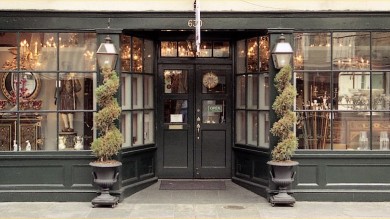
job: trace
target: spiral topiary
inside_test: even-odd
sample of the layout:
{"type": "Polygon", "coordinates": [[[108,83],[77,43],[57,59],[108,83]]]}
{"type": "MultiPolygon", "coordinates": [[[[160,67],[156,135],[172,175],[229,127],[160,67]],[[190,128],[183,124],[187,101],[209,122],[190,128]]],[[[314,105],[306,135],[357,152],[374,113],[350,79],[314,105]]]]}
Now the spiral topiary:
{"type": "Polygon", "coordinates": [[[120,149],[123,142],[123,138],[121,132],[117,127],[115,123],[118,120],[121,113],[121,109],[115,96],[118,91],[119,85],[119,78],[116,72],[112,70],[108,67],[103,67],[102,72],[103,77],[103,81],[101,85],[96,89],[96,94],[97,102],[99,109],[95,116],[95,126],[98,132],[99,137],[94,140],[91,145],[91,149],[93,154],[98,158],[98,162],[110,162],[113,156],[117,154],[120,149]]]}
{"type": "Polygon", "coordinates": [[[273,161],[287,161],[291,160],[291,157],[298,146],[298,141],[293,130],[293,128],[297,120],[296,115],[293,111],[294,100],[297,94],[296,90],[291,81],[292,76],[291,74],[292,68],[288,65],[281,69],[274,79],[275,84],[278,94],[271,108],[275,111],[277,117],[279,120],[274,123],[270,133],[279,138],[279,141],[275,148],[271,152],[273,161]]]}

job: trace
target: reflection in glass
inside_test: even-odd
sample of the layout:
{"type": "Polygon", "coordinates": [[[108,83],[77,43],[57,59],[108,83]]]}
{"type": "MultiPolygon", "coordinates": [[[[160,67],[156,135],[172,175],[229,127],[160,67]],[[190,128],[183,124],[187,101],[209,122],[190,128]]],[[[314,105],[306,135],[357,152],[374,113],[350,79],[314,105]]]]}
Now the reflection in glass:
{"type": "Polygon", "coordinates": [[[131,85],[132,91],[132,108],[135,109],[141,109],[143,106],[143,79],[142,75],[132,75],[132,81],[131,85]]]}
{"type": "Polygon", "coordinates": [[[131,70],[134,72],[142,72],[143,70],[143,40],[139,38],[133,37],[132,38],[132,55],[131,70]]]}
{"type": "Polygon", "coordinates": [[[247,144],[255,146],[259,145],[258,144],[258,121],[259,123],[258,116],[258,112],[256,111],[249,111],[247,115],[248,116],[247,121],[248,132],[247,139],[247,144]]]}
{"type": "Polygon", "coordinates": [[[260,112],[259,117],[259,146],[262,147],[269,148],[269,133],[270,129],[269,114],[268,112],[260,112]]]}
{"type": "Polygon", "coordinates": [[[144,108],[153,108],[153,93],[154,89],[153,84],[153,78],[154,77],[145,75],[144,78],[144,89],[143,87],[144,93],[143,92],[144,99],[144,108]]]}
{"type": "Polygon", "coordinates": [[[188,75],[188,71],[186,70],[164,70],[164,93],[187,93],[188,87],[188,83],[187,79],[188,75]]]}
{"type": "Polygon", "coordinates": [[[179,100],[169,99],[168,100],[164,100],[164,123],[187,123],[188,109],[188,101],[184,99],[179,100]]]}
{"type": "Polygon", "coordinates": [[[146,111],[144,114],[144,144],[154,143],[154,112],[152,111],[146,111]]]}
{"type": "Polygon", "coordinates": [[[236,136],[236,143],[245,144],[246,134],[246,120],[245,111],[239,110],[241,111],[236,111],[236,132],[235,130],[236,136]]]}
{"type": "Polygon", "coordinates": [[[121,35],[121,44],[120,55],[121,65],[122,71],[130,71],[130,67],[131,49],[130,45],[131,43],[131,36],[121,35]]]}
{"type": "Polygon", "coordinates": [[[135,111],[133,112],[132,113],[132,131],[131,129],[132,135],[132,145],[135,146],[143,144],[143,121],[142,123],[143,117],[143,112],[141,111],[135,111]]]}
{"type": "Polygon", "coordinates": [[[212,43],[210,42],[202,42],[200,46],[199,58],[200,57],[212,57],[213,53],[212,52],[212,43]]]}
{"type": "Polygon", "coordinates": [[[334,68],[342,70],[368,70],[370,67],[370,33],[366,32],[334,32],[333,35],[333,62],[334,68]]]}
{"type": "Polygon", "coordinates": [[[130,97],[131,91],[131,74],[122,73],[121,76],[121,101],[122,109],[131,109],[131,95],[130,97]]]}
{"type": "Polygon", "coordinates": [[[236,63],[237,63],[236,69],[237,67],[237,73],[240,74],[245,73],[246,71],[245,61],[246,57],[245,50],[245,40],[241,40],[237,42],[237,48],[236,53],[237,59],[236,63]]]}
{"type": "Polygon", "coordinates": [[[153,41],[149,40],[144,40],[144,72],[147,73],[153,73],[153,68],[154,50],[154,46],[153,41]]]}
{"type": "Polygon", "coordinates": [[[270,56],[269,51],[270,51],[269,46],[269,37],[267,36],[261,36],[260,39],[259,47],[260,55],[260,71],[268,71],[269,69],[269,60],[270,56]]]}
{"type": "Polygon", "coordinates": [[[131,119],[131,112],[127,111],[123,111],[120,118],[121,122],[121,131],[124,142],[122,143],[123,147],[130,147],[132,144],[132,136],[128,133],[131,133],[131,127],[130,125],[132,124],[131,119]]]}
{"type": "Polygon", "coordinates": [[[236,82],[237,83],[236,88],[236,107],[242,109],[246,108],[245,107],[246,101],[245,102],[246,90],[246,83],[245,79],[246,79],[245,75],[241,75],[243,76],[238,76],[236,82]]]}
{"type": "Polygon", "coordinates": [[[247,108],[252,109],[256,109],[258,108],[259,96],[259,76],[257,75],[248,75],[248,79],[247,94],[247,108]]]}
{"type": "Polygon", "coordinates": [[[220,123],[225,123],[226,121],[226,117],[225,119],[226,113],[226,105],[224,100],[204,100],[202,103],[202,122],[205,123],[213,123],[211,124],[220,123]]]}
{"type": "Polygon", "coordinates": [[[229,42],[214,42],[213,45],[213,57],[229,57],[230,55],[230,46],[229,42]]]}
{"type": "Polygon", "coordinates": [[[390,37],[390,33],[388,32],[373,32],[372,35],[372,69],[375,70],[386,69],[390,69],[390,61],[389,59],[390,55],[389,53],[390,49],[389,47],[390,43],[389,41],[390,37]]]}
{"type": "Polygon", "coordinates": [[[195,55],[195,53],[193,41],[187,40],[189,41],[179,41],[178,43],[178,47],[179,57],[194,57],[195,55]]]}
{"type": "Polygon", "coordinates": [[[161,44],[161,56],[164,57],[177,57],[177,42],[173,41],[162,41],[161,44]]]}
{"type": "Polygon", "coordinates": [[[259,58],[258,53],[259,55],[258,44],[258,38],[256,37],[254,38],[248,39],[247,44],[247,72],[257,72],[259,69],[259,58]]]}
{"type": "Polygon", "coordinates": [[[331,57],[331,42],[330,33],[294,33],[294,43],[295,47],[294,52],[294,69],[299,70],[318,70],[322,69],[325,70],[329,70],[331,67],[330,61],[331,57]]]}
{"type": "MultiPolygon", "coordinates": [[[[97,49],[96,42],[96,33],[60,33],[58,42],[59,48],[59,64],[60,70],[67,71],[92,71],[96,69],[95,53],[97,49]]],[[[49,49],[53,47],[46,47],[49,49]]],[[[54,44],[54,49],[56,47],[54,44]]],[[[49,41],[52,39],[48,39],[49,41]]],[[[57,63],[53,63],[54,65],[57,63]]]]}
{"type": "Polygon", "coordinates": [[[260,101],[259,99],[260,104],[259,108],[263,110],[268,110],[269,108],[270,103],[269,86],[269,77],[267,73],[265,73],[259,75],[259,91],[260,101]]]}

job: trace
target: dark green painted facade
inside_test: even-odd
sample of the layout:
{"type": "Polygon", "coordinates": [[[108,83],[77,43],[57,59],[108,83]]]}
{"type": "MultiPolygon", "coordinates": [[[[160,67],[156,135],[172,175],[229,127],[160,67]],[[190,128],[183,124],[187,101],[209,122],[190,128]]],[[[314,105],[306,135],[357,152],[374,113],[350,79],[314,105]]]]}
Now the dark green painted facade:
{"type": "MultiPolygon", "coordinates": [[[[390,153],[386,151],[298,151],[293,158],[301,164],[297,167],[297,174],[292,190],[298,200],[345,201],[390,201],[390,178],[388,174],[390,170],[389,162],[390,153]]],[[[36,151],[32,152],[0,152],[0,201],[89,201],[96,196],[96,188],[92,182],[90,162],[95,160],[89,151],[69,152],[51,152],[36,151]]],[[[254,13],[224,12],[218,13],[207,12],[202,13],[203,29],[217,30],[230,35],[232,40],[242,39],[257,33],[270,33],[271,44],[276,41],[280,31],[286,33],[287,37],[294,31],[316,31],[327,30],[350,31],[373,30],[377,31],[390,30],[390,14],[382,12],[265,12],[254,13]]],[[[0,11],[0,31],[91,31],[99,34],[99,41],[104,38],[107,19],[111,18],[112,37],[117,43],[121,32],[142,34],[156,40],[158,30],[191,30],[187,25],[187,20],[193,17],[193,13],[155,12],[142,13],[92,12],[57,12],[19,11],[0,11]]],[[[157,181],[156,152],[159,146],[158,142],[154,145],[148,145],[140,147],[123,149],[117,157],[123,164],[120,170],[120,178],[113,192],[122,199],[157,181]]],[[[232,177],[233,181],[265,197],[273,191],[274,187],[269,179],[267,162],[270,156],[269,150],[250,147],[243,145],[234,145],[232,152],[232,177]]],[[[277,70],[271,69],[271,80],[277,70]]],[[[270,113],[271,123],[274,116],[270,113]]],[[[271,143],[276,141],[271,138],[271,143]]]]}

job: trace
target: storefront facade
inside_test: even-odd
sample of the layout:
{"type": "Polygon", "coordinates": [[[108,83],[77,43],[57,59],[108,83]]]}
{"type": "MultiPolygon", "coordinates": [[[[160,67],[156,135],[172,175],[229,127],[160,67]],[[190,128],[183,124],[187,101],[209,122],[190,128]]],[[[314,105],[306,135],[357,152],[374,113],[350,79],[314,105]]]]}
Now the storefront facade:
{"type": "Polygon", "coordinates": [[[122,115],[119,123],[125,142],[117,158],[123,163],[114,193],[122,199],[163,178],[211,179],[216,178],[230,179],[266,198],[275,188],[270,181],[267,162],[276,139],[268,133],[275,117],[271,107],[276,93],[271,81],[277,72],[270,57],[270,52],[282,33],[294,48],[294,82],[298,91],[295,109],[300,119],[295,129],[299,140],[299,148],[293,158],[299,162],[295,183],[292,188],[298,200],[347,201],[388,201],[390,182],[388,161],[390,157],[388,134],[390,130],[389,95],[389,54],[390,30],[389,15],[384,12],[272,12],[233,12],[211,11],[202,12],[202,41],[200,54],[194,54],[194,29],[188,25],[195,15],[190,11],[119,12],[31,11],[0,11],[0,59],[1,63],[0,126],[0,187],[0,201],[90,201],[97,193],[92,181],[90,162],[94,160],[89,144],[96,136],[93,114],[96,110],[94,91],[100,80],[95,55],[98,46],[108,33],[120,52],[116,69],[121,75],[121,88],[118,99],[122,107],[122,115]],[[65,104],[68,97],[71,101],[65,104]]]}

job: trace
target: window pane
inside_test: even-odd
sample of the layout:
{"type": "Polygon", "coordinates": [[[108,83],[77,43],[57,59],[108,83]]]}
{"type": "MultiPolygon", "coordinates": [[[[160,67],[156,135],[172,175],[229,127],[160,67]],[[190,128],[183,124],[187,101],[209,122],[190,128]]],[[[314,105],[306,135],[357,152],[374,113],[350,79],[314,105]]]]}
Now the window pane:
{"type": "Polygon", "coordinates": [[[258,47],[258,41],[257,43],[258,38],[256,37],[247,40],[247,72],[258,72],[259,68],[258,63],[259,65],[259,61],[258,52],[259,52],[258,47]]]}
{"type": "Polygon", "coordinates": [[[133,146],[135,146],[143,144],[143,114],[141,111],[137,111],[132,113],[132,142],[133,146]]]}
{"type": "Polygon", "coordinates": [[[210,42],[202,42],[200,46],[199,58],[200,57],[212,57],[213,53],[212,52],[212,43],[210,42]]]}
{"type": "Polygon", "coordinates": [[[268,110],[269,108],[270,97],[269,92],[269,75],[267,74],[260,74],[259,77],[259,86],[260,106],[259,108],[263,110],[268,110]]]}
{"type": "Polygon", "coordinates": [[[370,68],[370,33],[366,32],[337,32],[333,34],[333,64],[335,69],[346,70],[366,70],[370,68]]]}
{"type": "Polygon", "coordinates": [[[132,124],[131,119],[132,119],[131,114],[131,112],[127,111],[123,111],[121,115],[121,131],[124,142],[122,143],[123,147],[130,147],[132,143],[132,135],[130,134],[131,132],[131,127],[130,125],[132,124]]]}
{"type": "Polygon", "coordinates": [[[132,58],[131,71],[136,72],[142,72],[143,70],[143,40],[139,38],[133,37],[132,38],[132,58]]]}
{"type": "Polygon", "coordinates": [[[164,57],[177,57],[177,42],[171,41],[162,41],[161,44],[161,56],[164,57]]]}
{"type": "Polygon", "coordinates": [[[131,91],[132,91],[131,87],[132,83],[132,79],[131,74],[122,73],[121,76],[121,101],[122,109],[131,109],[131,91]]]}
{"type": "Polygon", "coordinates": [[[220,123],[225,123],[226,109],[226,105],[224,100],[204,100],[202,103],[202,122],[205,123],[213,123],[211,124],[220,123]]]}
{"type": "Polygon", "coordinates": [[[258,116],[258,112],[256,111],[249,111],[247,115],[248,116],[247,121],[248,121],[247,126],[248,133],[247,138],[247,144],[255,146],[259,145],[258,144],[258,121],[259,123],[258,116]]]}
{"type": "Polygon", "coordinates": [[[60,70],[67,71],[92,71],[96,69],[95,53],[97,49],[96,42],[96,33],[59,33],[59,47],[60,57],[59,64],[60,70]]]}
{"type": "Polygon", "coordinates": [[[311,70],[326,70],[331,69],[331,65],[330,61],[331,57],[331,42],[330,33],[294,33],[294,43],[295,47],[294,54],[294,69],[311,70]]]}
{"type": "Polygon", "coordinates": [[[237,82],[236,91],[236,107],[241,109],[245,109],[245,103],[246,105],[245,99],[246,101],[245,95],[246,97],[245,91],[246,93],[246,88],[245,79],[246,79],[245,75],[241,76],[238,76],[237,79],[236,84],[237,82]]]}
{"type": "Polygon", "coordinates": [[[230,46],[229,42],[214,42],[213,47],[213,57],[229,57],[230,55],[230,46]]]}
{"type": "Polygon", "coordinates": [[[267,36],[264,36],[260,37],[259,52],[260,50],[260,71],[268,71],[269,69],[269,58],[270,56],[269,51],[270,53],[269,44],[269,37],[267,36]]]}
{"type": "Polygon", "coordinates": [[[269,148],[269,138],[270,132],[269,134],[270,128],[269,117],[269,113],[267,112],[260,112],[259,117],[259,145],[260,147],[269,148]]]}
{"type": "Polygon", "coordinates": [[[187,93],[188,89],[188,81],[187,79],[188,75],[188,71],[186,70],[164,70],[164,93],[187,93]]]}
{"type": "Polygon", "coordinates": [[[243,73],[247,72],[244,70],[246,69],[245,62],[246,57],[245,50],[245,40],[242,40],[237,42],[237,50],[236,54],[237,58],[237,73],[243,73]]]}
{"type": "MultiPolygon", "coordinates": [[[[367,117],[361,113],[347,112],[345,113],[341,112],[336,114],[335,112],[334,121],[339,121],[340,127],[337,127],[337,124],[334,124],[333,131],[339,131],[341,136],[343,131],[346,135],[345,138],[345,142],[341,142],[341,147],[337,145],[333,145],[334,149],[345,149],[352,150],[370,150],[370,143],[371,139],[370,128],[371,124],[370,123],[369,112],[367,117]]],[[[379,142],[376,142],[376,138],[374,143],[375,143],[379,149],[379,142]]],[[[340,139],[344,139],[343,137],[340,139]]],[[[372,123],[375,124],[375,122],[372,123]]]]}
{"type": "Polygon", "coordinates": [[[122,71],[130,71],[130,67],[131,49],[130,45],[131,43],[131,36],[121,35],[121,55],[120,53],[121,65],[122,71]]]}
{"type": "Polygon", "coordinates": [[[297,128],[297,136],[302,149],[329,149],[330,121],[330,114],[328,111],[320,110],[319,111],[301,112],[299,114],[299,119],[300,123],[297,128]]]}
{"type": "Polygon", "coordinates": [[[247,94],[247,104],[248,102],[247,108],[250,109],[256,109],[258,108],[259,96],[259,76],[257,75],[248,75],[248,79],[247,94]]]}
{"type": "MultiPolygon", "coordinates": [[[[338,74],[335,75],[338,76],[338,109],[341,110],[370,110],[370,72],[342,72],[338,74]]],[[[382,97],[383,89],[379,89],[377,90],[373,90],[373,95],[380,97],[382,97]]]]}
{"type": "Polygon", "coordinates": [[[181,99],[183,100],[179,100],[169,99],[168,100],[164,100],[164,123],[187,123],[188,104],[187,100],[181,99]]]}
{"type": "Polygon", "coordinates": [[[202,73],[202,93],[226,93],[226,75],[225,77],[226,72],[213,70],[207,70],[202,73]]]}
{"type": "MultiPolygon", "coordinates": [[[[91,73],[60,73],[60,79],[57,89],[52,88],[58,92],[58,97],[55,101],[58,105],[58,110],[65,112],[70,112],[76,110],[92,110],[94,106],[93,101],[93,88],[95,81],[95,74],[91,73]]],[[[40,74],[46,76],[47,73],[40,74]]],[[[56,86],[53,82],[51,86],[56,86]]],[[[46,97],[47,100],[52,97],[46,97]]],[[[50,92],[44,92],[45,94],[50,92]]]]}
{"type": "Polygon", "coordinates": [[[194,46],[192,42],[193,41],[181,41],[179,42],[178,43],[178,47],[179,57],[194,57],[195,55],[194,46]]]}
{"type": "Polygon", "coordinates": [[[389,44],[390,46],[389,38],[390,40],[390,33],[388,32],[373,32],[372,35],[372,69],[376,70],[385,69],[390,69],[390,58],[389,60],[390,55],[389,50],[390,52],[389,44]]]}
{"type": "Polygon", "coordinates": [[[146,111],[144,115],[144,143],[146,144],[150,143],[154,143],[154,112],[152,111],[146,111]]]}
{"type": "Polygon", "coordinates": [[[132,108],[135,109],[142,109],[143,105],[143,77],[140,75],[132,75],[132,81],[131,85],[132,91],[132,108]]]}
{"type": "Polygon", "coordinates": [[[239,110],[241,111],[236,111],[236,143],[245,144],[246,134],[246,120],[245,111],[239,110]]]}
{"type": "Polygon", "coordinates": [[[146,76],[145,74],[144,79],[144,95],[143,93],[144,99],[144,108],[147,109],[149,108],[153,108],[153,93],[154,89],[153,82],[153,77],[151,76],[146,76]]]}
{"type": "Polygon", "coordinates": [[[153,73],[153,69],[154,51],[154,46],[153,41],[148,40],[144,40],[144,72],[147,73],[153,73]]]}

